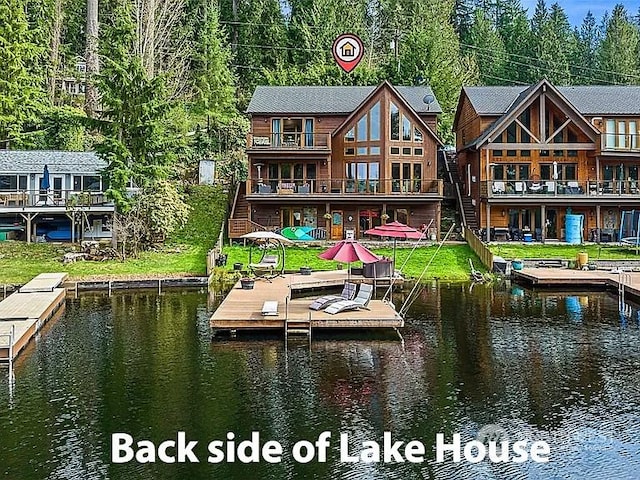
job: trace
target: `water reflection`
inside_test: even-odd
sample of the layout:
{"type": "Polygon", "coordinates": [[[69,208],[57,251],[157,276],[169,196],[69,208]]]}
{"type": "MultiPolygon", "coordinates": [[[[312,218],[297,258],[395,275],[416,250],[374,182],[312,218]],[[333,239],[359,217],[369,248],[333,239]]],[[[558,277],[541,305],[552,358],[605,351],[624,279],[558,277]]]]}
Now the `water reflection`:
{"type": "MultiPolygon", "coordinates": [[[[84,295],[69,301],[66,313],[16,364],[16,386],[11,405],[6,376],[0,372],[0,471],[8,478],[32,479],[55,478],[167,479],[172,478],[553,478],[633,478],[640,464],[640,326],[633,320],[621,325],[616,298],[601,292],[582,294],[526,290],[513,285],[481,286],[429,284],[410,310],[403,342],[368,338],[316,340],[311,343],[263,339],[211,341],[208,326],[209,308],[216,304],[205,292],[134,292],[112,295],[84,295]],[[364,440],[380,440],[385,430],[401,441],[420,439],[431,449],[436,433],[460,433],[468,440],[487,424],[499,424],[511,439],[544,439],[552,445],[552,461],[547,465],[436,464],[430,449],[425,464],[340,464],[337,443],[339,432],[348,432],[352,451],[364,440]],[[263,440],[276,439],[288,450],[300,439],[314,440],[324,429],[333,432],[332,450],[327,463],[297,464],[287,455],[279,465],[206,464],[206,443],[233,431],[240,440],[259,430],[263,440]],[[109,461],[110,433],[121,431],[157,441],[174,437],[179,429],[201,444],[195,450],[204,463],[180,465],[112,465],[109,461]]],[[[637,319],[637,307],[631,306],[631,319],[637,319]]],[[[393,300],[401,305],[401,294],[393,300]]]]}

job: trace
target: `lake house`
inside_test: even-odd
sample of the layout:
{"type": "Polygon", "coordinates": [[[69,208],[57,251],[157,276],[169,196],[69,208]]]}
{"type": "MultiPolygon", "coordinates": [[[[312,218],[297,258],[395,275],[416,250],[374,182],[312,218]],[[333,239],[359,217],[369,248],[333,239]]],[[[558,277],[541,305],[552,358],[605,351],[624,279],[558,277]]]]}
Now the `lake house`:
{"type": "Polygon", "coordinates": [[[437,151],[441,143],[436,134],[437,117],[442,111],[429,86],[397,87],[385,82],[378,86],[300,87],[257,86],[247,110],[251,118],[251,129],[247,139],[249,179],[238,188],[229,220],[229,236],[234,239],[250,231],[263,229],[276,230],[293,239],[339,239],[362,236],[366,230],[385,222],[396,220],[418,228],[433,221],[432,235],[438,235],[443,183],[437,178],[437,151]]]}
{"type": "Polygon", "coordinates": [[[65,241],[87,239],[111,238],[110,226],[115,206],[104,195],[105,188],[102,171],[108,164],[92,152],[41,151],[22,151],[0,150],[0,240],[13,239],[48,241],[65,241]]]}
{"type": "Polygon", "coordinates": [[[484,240],[528,239],[565,239],[565,216],[570,213],[583,216],[582,236],[584,240],[617,241],[623,212],[640,208],[640,86],[584,86],[556,87],[545,79],[531,86],[485,87],[464,87],[460,96],[454,124],[459,173],[464,203],[470,203],[484,240]]]}

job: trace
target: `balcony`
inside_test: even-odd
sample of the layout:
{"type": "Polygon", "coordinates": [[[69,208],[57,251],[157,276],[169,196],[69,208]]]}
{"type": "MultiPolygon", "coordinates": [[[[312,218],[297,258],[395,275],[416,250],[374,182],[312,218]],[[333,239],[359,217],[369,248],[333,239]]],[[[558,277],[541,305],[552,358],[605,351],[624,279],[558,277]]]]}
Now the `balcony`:
{"type": "Polygon", "coordinates": [[[281,199],[291,195],[298,198],[321,197],[330,198],[339,195],[345,197],[378,196],[425,197],[423,196],[443,197],[443,185],[442,180],[435,179],[431,180],[400,180],[396,179],[372,180],[338,179],[306,180],[280,180],[257,179],[248,179],[247,189],[252,200],[276,197],[281,199]]]}
{"type": "Polygon", "coordinates": [[[508,180],[492,180],[481,183],[481,196],[486,198],[499,199],[538,199],[556,198],[565,199],[585,198],[595,200],[611,198],[615,199],[628,198],[636,201],[640,200],[640,180],[625,181],[617,180],[606,180],[598,182],[594,180],[580,182],[575,180],[522,180],[518,181],[508,180]]]}
{"type": "Polygon", "coordinates": [[[0,209],[16,208],[17,209],[33,208],[37,207],[48,208],[59,207],[70,208],[74,207],[85,208],[108,205],[113,206],[112,202],[108,200],[103,192],[91,191],[82,192],[67,190],[51,190],[47,191],[33,190],[25,190],[23,191],[0,191],[0,209]]]}
{"type": "Polygon", "coordinates": [[[274,133],[263,135],[248,133],[247,138],[247,149],[254,151],[274,150],[297,151],[329,151],[331,145],[330,134],[326,133],[319,134],[313,133],[308,133],[293,132],[289,133],[274,133]]]}
{"type": "Polygon", "coordinates": [[[608,153],[640,153],[640,134],[636,133],[625,134],[609,133],[603,133],[601,136],[601,151],[608,153]]]}

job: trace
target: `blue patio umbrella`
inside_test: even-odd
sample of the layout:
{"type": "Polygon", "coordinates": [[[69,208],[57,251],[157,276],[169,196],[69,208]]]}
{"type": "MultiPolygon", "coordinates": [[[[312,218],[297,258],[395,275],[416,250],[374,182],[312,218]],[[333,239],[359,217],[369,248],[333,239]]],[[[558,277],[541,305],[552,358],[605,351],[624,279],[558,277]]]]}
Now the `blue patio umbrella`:
{"type": "Polygon", "coordinates": [[[50,176],[48,166],[45,164],[40,187],[41,190],[49,190],[50,186],[50,176]]]}

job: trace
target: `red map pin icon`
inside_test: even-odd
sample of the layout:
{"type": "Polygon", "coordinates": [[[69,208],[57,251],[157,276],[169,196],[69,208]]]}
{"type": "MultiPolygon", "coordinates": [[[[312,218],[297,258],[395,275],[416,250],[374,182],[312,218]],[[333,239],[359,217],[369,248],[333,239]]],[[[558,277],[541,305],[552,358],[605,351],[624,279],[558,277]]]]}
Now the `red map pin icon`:
{"type": "Polygon", "coordinates": [[[334,41],[332,49],[334,58],[338,64],[346,73],[350,73],[359,63],[363,57],[364,49],[362,41],[357,35],[351,34],[342,34],[334,41]]]}

